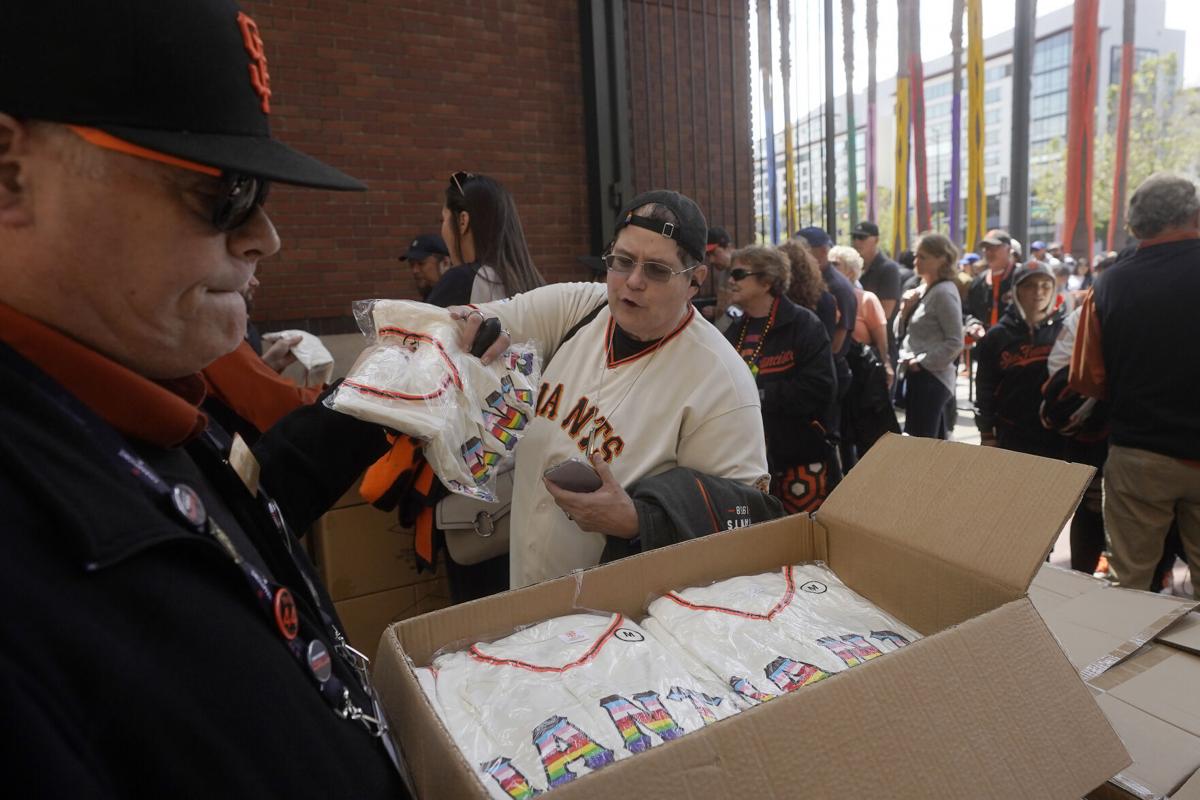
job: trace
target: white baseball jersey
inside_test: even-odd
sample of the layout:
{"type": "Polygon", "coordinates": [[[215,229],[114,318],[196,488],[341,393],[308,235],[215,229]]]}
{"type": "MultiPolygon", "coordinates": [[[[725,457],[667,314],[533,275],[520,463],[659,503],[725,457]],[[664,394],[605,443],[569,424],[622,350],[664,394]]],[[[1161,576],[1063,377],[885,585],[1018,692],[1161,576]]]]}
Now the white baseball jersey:
{"type": "Polygon", "coordinates": [[[477,644],[468,650],[439,656],[421,684],[429,692],[428,674],[435,676],[436,708],[467,761],[479,770],[481,779],[495,798],[522,798],[568,783],[577,777],[736,713],[732,698],[719,682],[698,680],[644,629],[619,615],[578,614],[548,620],[490,644],[477,644]]]}
{"type": "Polygon", "coordinates": [[[669,593],[650,603],[649,612],[679,643],[747,702],[756,703],[792,691],[903,646],[921,637],[917,632],[883,612],[849,589],[826,567],[814,564],[788,566],[779,572],[729,579],[710,586],[669,593]]]}
{"type": "Polygon", "coordinates": [[[533,419],[518,451],[510,526],[511,586],[519,587],[597,565],[606,540],[602,534],[583,531],[559,509],[541,481],[546,469],[586,452],[589,440],[609,464],[616,480],[626,487],[640,479],[680,466],[753,485],[767,476],[764,433],[756,384],[745,364],[721,334],[691,308],[658,348],[618,361],[610,354],[614,320],[606,304],[606,285],[594,283],[552,284],[483,308],[499,316],[516,341],[534,341],[545,367],[533,419]],[[563,344],[567,331],[604,303],[598,315],[563,344]]]}
{"type": "Polygon", "coordinates": [[[330,402],[333,409],[398,430],[423,440],[425,456],[442,482],[452,490],[491,501],[490,486],[531,419],[539,368],[533,347],[516,345],[487,367],[462,351],[459,342],[461,324],[451,319],[447,310],[414,301],[380,301],[375,302],[370,311],[376,342],[361,355],[330,402]]]}

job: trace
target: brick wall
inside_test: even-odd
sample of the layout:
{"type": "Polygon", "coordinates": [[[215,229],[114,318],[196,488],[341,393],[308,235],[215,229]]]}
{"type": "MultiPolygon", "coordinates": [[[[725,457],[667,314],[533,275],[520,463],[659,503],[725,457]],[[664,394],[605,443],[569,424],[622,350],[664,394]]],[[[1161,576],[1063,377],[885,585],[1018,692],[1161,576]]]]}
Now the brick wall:
{"type": "Polygon", "coordinates": [[[725,227],[737,245],[753,242],[753,188],[749,62],[748,2],[744,0],[627,0],[627,46],[629,61],[632,165],[635,191],[664,187],[678,190],[696,199],[712,225],[725,227]]]}
{"type": "Polygon", "coordinates": [[[416,297],[407,269],[396,261],[414,234],[439,230],[442,192],[452,171],[463,169],[496,177],[514,194],[534,259],[549,281],[576,278],[584,274],[574,257],[588,252],[585,145],[577,3],[560,0],[462,0],[452,3],[429,0],[244,0],[243,5],[260,25],[271,68],[273,130],[279,138],[367,182],[372,190],[361,195],[275,187],[268,206],[285,244],[281,254],[262,264],[255,316],[266,329],[294,323],[319,333],[346,331],[351,301],[371,297],[416,297]]]}

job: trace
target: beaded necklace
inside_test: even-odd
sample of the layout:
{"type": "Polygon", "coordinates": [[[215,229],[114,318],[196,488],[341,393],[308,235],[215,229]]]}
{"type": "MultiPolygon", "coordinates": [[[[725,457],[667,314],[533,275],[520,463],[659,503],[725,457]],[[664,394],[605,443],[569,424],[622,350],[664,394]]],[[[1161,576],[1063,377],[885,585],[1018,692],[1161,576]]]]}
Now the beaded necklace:
{"type": "MultiPolygon", "coordinates": [[[[758,361],[766,338],[773,325],[780,302],[778,296],[773,303],[764,328],[753,353],[748,359],[744,358],[752,374],[757,377],[759,372],[758,361]]],[[[740,356],[742,352],[743,344],[746,337],[751,319],[749,315],[746,315],[737,341],[736,348],[740,356]]]]}

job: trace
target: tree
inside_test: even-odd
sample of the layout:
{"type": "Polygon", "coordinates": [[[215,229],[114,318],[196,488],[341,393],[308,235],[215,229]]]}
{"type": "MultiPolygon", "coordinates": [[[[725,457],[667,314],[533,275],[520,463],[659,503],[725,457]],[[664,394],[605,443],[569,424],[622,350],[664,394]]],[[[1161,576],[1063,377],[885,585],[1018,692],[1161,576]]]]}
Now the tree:
{"type": "MultiPolygon", "coordinates": [[[[1170,53],[1163,56],[1147,58],[1135,70],[1130,126],[1127,171],[1130,192],[1153,173],[1163,171],[1177,172],[1193,176],[1200,175],[1200,138],[1195,133],[1200,127],[1200,92],[1196,89],[1176,90],[1178,66],[1176,54],[1170,53]]],[[[1057,139],[1049,142],[1033,158],[1041,163],[1033,168],[1031,217],[1036,220],[1061,222],[1065,191],[1064,141],[1057,139]]],[[[1095,151],[1096,165],[1092,190],[1094,222],[1097,237],[1104,239],[1110,214],[1115,155],[1115,131],[1115,127],[1099,135],[1095,151]]],[[[1107,102],[1108,119],[1115,121],[1119,94],[1119,84],[1108,86],[1107,102]]]]}

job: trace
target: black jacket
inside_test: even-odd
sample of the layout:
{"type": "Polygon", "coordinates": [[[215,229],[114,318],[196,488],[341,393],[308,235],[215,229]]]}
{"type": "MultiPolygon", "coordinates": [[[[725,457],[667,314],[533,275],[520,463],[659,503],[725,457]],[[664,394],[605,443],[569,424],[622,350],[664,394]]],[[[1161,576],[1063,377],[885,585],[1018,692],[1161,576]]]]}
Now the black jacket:
{"type": "Polygon", "coordinates": [[[777,498],[733,480],[704,474],[687,468],[677,467],[663,473],[644,478],[631,485],[628,490],[638,512],[639,534],[633,541],[609,536],[601,558],[602,563],[714,533],[731,530],[784,516],[782,504],[777,498]]]}
{"type": "Polygon", "coordinates": [[[976,321],[982,324],[985,329],[991,327],[991,317],[993,306],[997,306],[997,314],[1002,319],[1012,299],[1012,280],[1016,271],[1011,267],[1000,283],[998,293],[999,303],[995,303],[997,293],[995,287],[988,284],[986,280],[986,272],[979,275],[973,280],[969,288],[963,305],[964,321],[968,323],[976,321]]]}
{"type": "Polygon", "coordinates": [[[1014,303],[996,325],[992,327],[976,347],[975,356],[978,365],[975,410],[977,428],[984,433],[994,433],[1002,439],[1009,436],[1054,447],[1060,441],[1058,434],[1045,428],[1040,419],[1043,386],[1048,380],[1047,358],[1062,328],[1062,316],[1059,312],[1052,313],[1033,332],[1014,303]]]}
{"type": "MultiPolygon", "coordinates": [[[[361,724],[336,717],[257,602],[242,571],[215,540],[189,527],[108,455],[112,450],[100,433],[121,436],[69,396],[31,363],[0,344],[0,524],[6,553],[0,563],[0,671],[7,733],[0,757],[5,779],[28,797],[405,797],[405,789],[382,749],[361,724]]],[[[317,606],[336,619],[333,606],[293,537],[281,538],[266,509],[248,493],[214,448],[199,440],[177,450],[126,441],[168,484],[185,483],[194,488],[246,557],[293,591],[304,637],[319,629],[330,652],[334,646],[317,606]],[[315,601],[306,588],[302,570],[318,587],[315,601]]],[[[262,485],[275,496],[293,531],[304,531],[388,445],[380,429],[332,412],[319,403],[288,415],[254,449],[262,467],[262,485]]],[[[360,707],[369,707],[347,664],[335,657],[334,668],[360,707]]]]}
{"type": "MultiPolygon", "coordinates": [[[[774,324],[768,333],[759,357],[757,378],[767,447],[768,466],[773,474],[799,464],[823,462],[829,453],[825,437],[827,413],[833,402],[836,385],[829,338],[820,321],[814,313],[782,296],[774,324]]],[[[743,325],[750,321],[744,317],[742,322],[733,324],[724,334],[732,343],[737,343],[743,325]]]]}

